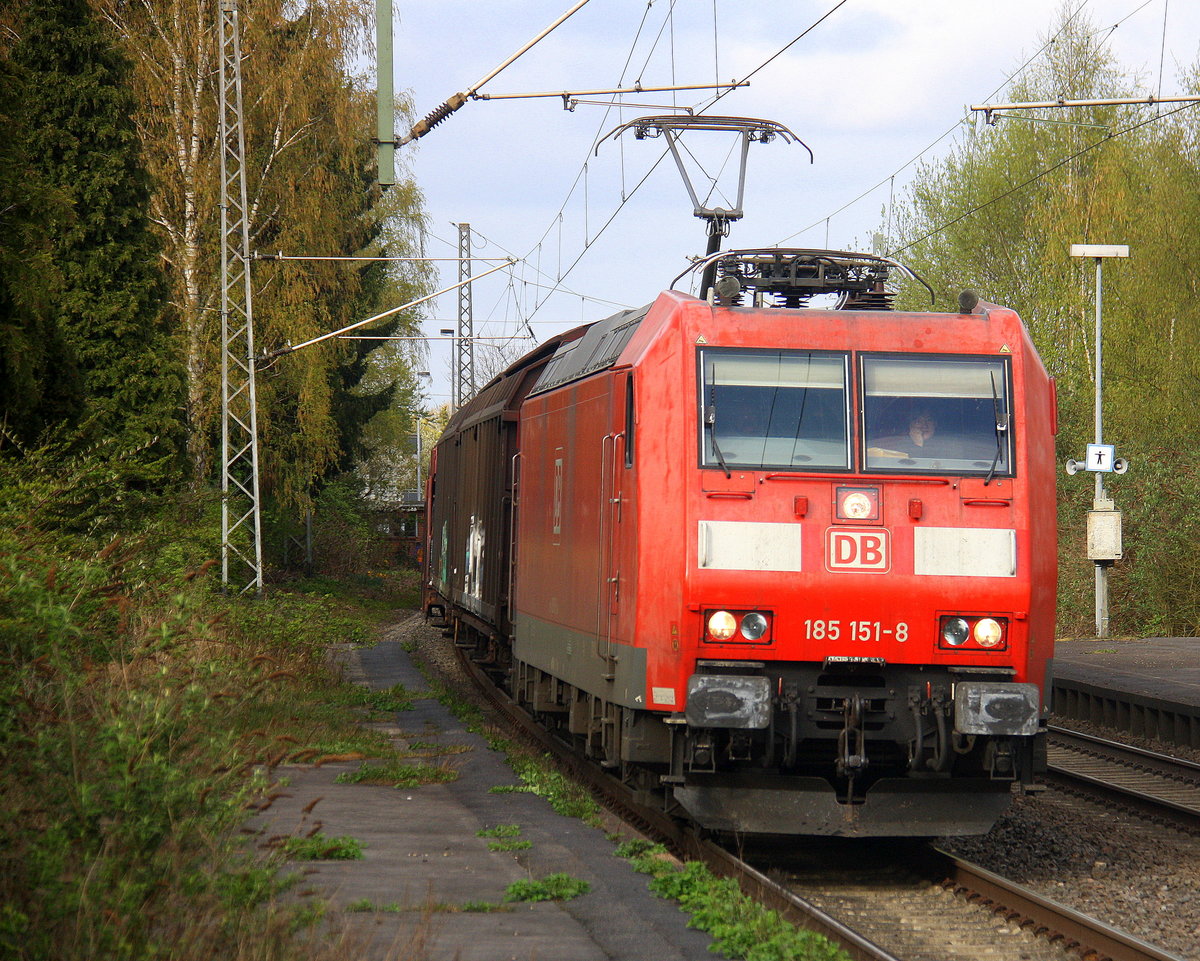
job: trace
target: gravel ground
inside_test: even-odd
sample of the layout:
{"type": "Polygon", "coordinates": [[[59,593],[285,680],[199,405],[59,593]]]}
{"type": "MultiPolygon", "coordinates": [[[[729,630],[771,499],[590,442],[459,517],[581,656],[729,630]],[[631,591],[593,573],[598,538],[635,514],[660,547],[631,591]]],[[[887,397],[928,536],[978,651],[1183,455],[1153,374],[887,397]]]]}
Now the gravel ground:
{"type": "Polygon", "coordinates": [[[466,678],[459,667],[452,643],[448,638],[443,637],[441,630],[426,622],[423,615],[419,611],[407,613],[384,631],[383,639],[400,643],[412,647],[419,658],[444,677],[451,678],[466,684],[466,678]]]}
{"type": "MultiPolygon", "coordinates": [[[[1038,797],[1017,797],[1012,808],[986,836],[944,840],[946,849],[1171,952],[1188,959],[1200,959],[1200,841],[1170,829],[1157,827],[1134,817],[1108,811],[1093,803],[1048,792],[1038,797]]],[[[1093,730],[1097,734],[1121,740],[1119,732],[1093,730]]],[[[1169,746],[1159,745],[1157,749],[1170,751],[1169,746]]]]}

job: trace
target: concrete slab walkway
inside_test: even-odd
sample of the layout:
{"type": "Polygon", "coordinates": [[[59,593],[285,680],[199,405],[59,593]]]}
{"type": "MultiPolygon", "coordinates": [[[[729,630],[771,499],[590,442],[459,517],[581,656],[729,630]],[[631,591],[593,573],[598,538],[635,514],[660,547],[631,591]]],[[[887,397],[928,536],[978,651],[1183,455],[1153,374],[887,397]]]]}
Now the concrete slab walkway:
{"type": "MultiPolygon", "coordinates": [[[[276,773],[290,780],[285,794],[251,824],[270,835],[305,835],[317,828],[328,837],[351,836],[364,843],[364,860],[295,863],[305,876],[296,894],[326,900],[331,922],[346,921],[362,961],[401,959],[444,961],[596,961],[603,959],[690,961],[712,958],[709,936],[686,927],[688,918],[674,903],[650,895],[646,879],[616,855],[606,832],[555,813],[544,799],[528,793],[491,793],[492,786],[520,783],[505,760],[433,698],[422,698],[413,711],[399,712],[390,733],[400,747],[437,744],[448,753],[424,761],[448,761],[460,775],[455,781],[406,789],[334,783],[339,772],[356,769],[359,762],[281,766],[276,773]],[[520,879],[539,879],[558,871],[589,882],[590,892],[570,901],[509,904],[505,910],[486,912],[460,910],[471,902],[502,903],[507,886],[520,879]],[[513,853],[493,852],[476,832],[503,824],[520,826],[520,837],[533,843],[529,849],[513,853]],[[374,910],[347,912],[347,906],[368,901],[374,910]]],[[[399,640],[389,640],[349,654],[347,668],[350,678],[378,690],[398,683],[419,695],[428,693],[426,682],[399,640]]],[[[414,615],[389,636],[407,632],[435,632],[414,615]]]]}

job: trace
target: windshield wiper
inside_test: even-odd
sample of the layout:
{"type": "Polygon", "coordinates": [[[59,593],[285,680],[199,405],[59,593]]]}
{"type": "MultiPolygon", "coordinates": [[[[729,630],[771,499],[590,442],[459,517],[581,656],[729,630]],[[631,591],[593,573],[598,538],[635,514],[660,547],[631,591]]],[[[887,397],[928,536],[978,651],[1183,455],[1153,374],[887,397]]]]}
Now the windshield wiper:
{"type": "Polygon", "coordinates": [[[989,372],[991,379],[991,384],[993,400],[994,426],[997,442],[996,451],[990,468],[984,480],[984,486],[988,486],[996,473],[997,467],[1003,452],[1005,438],[1009,422],[1009,414],[1000,410],[999,401],[994,372],[989,372]]]}
{"type": "Polygon", "coordinates": [[[715,428],[716,410],[715,405],[708,405],[705,409],[705,425],[710,433],[710,437],[714,453],[720,466],[725,473],[727,479],[730,479],[732,475],[726,463],[716,438],[715,428]]]}

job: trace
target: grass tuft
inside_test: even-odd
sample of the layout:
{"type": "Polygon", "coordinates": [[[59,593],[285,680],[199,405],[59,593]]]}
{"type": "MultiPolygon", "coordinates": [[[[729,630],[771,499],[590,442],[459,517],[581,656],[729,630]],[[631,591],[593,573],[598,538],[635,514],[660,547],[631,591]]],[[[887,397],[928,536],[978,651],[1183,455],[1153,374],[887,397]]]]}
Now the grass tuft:
{"type": "Polygon", "coordinates": [[[362,898],[351,902],[345,906],[344,910],[349,913],[372,913],[376,912],[389,913],[403,913],[405,909],[397,901],[377,906],[370,898],[362,898]]]}
{"type": "Polygon", "coordinates": [[[414,710],[416,698],[415,694],[406,690],[403,684],[398,683],[386,689],[373,690],[359,684],[348,683],[336,690],[336,699],[347,706],[367,708],[370,712],[389,713],[414,710]]]}
{"type": "Polygon", "coordinates": [[[280,851],[284,857],[293,860],[359,860],[363,858],[363,842],[348,836],[332,837],[319,833],[309,837],[288,837],[280,844],[280,851]]]}
{"type": "Polygon", "coordinates": [[[515,824],[502,824],[492,828],[486,829],[481,829],[476,832],[476,836],[490,838],[511,838],[518,837],[521,832],[520,826],[515,824]]]}
{"type": "Polygon", "coordinates": [[[340,773],[335,779],[335,783],[350,784],[367,784],[406,788],[427,784],[451,782],[458,778],[458,773],[445,762],[439,765],[419,764],[407,764],[394,757],[380,763],[364,762],[355,770],[340,773]]]}
{"type": "Polygon", "coordinates": [[[518,839],[503,839],[488,842],[488,849],[492,852],[509,852],[521,850],[526,850],[532,848],[532,842],[528,840],[518,839]]]}
{"type": "Polygon", "coordinates": [[[520,880],[510,884],[506,890],[504,901],[509,902],[529,902],[570,900],[587,893],[590,889],[588,882],[574,878],[564,873],[554,873],[540,880],[520,880]]]}
{"type": "Polygon", "coordinates": [[[487,725],[483,712],[477,705],[454,692],[442,682],[427,676],[426,680],[438,701],[464,722],[468,730],[485,737],[491,749],[504,753],[508,762],[523,783],[519,786],[505,785],[494,786],[489,790],[493,793],[534,793],[546,799],[555,811],[565,816],[578,818],[593,826],[600,826],[600,807],[588,790],[554,768],[550,755],[537,755],[498,733],[487,725]]]}
{"type": "Polygon", "coordinates": [[[443,904],[438,906],[439,911],[454,913],[488,913],[507,912],[512,910],[510,905],[478,900],[471,900],[458,905],[443,904]]]}

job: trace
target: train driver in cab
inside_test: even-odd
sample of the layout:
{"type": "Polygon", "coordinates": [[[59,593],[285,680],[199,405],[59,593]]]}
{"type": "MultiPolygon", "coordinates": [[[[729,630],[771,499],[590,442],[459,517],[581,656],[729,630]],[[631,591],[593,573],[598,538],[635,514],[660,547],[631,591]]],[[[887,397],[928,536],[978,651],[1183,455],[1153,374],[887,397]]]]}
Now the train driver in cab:
{"type": "Polygon", "coordinates": [[[937,422],[927,408],[918,408],[911,411],[907,419],[907,430],[904,434],[899,433],[877,437],[872,442],[867,453],[874,456],[885,457],[908,457],[931,456],[928,449],[937,432],[937,422]]]}

